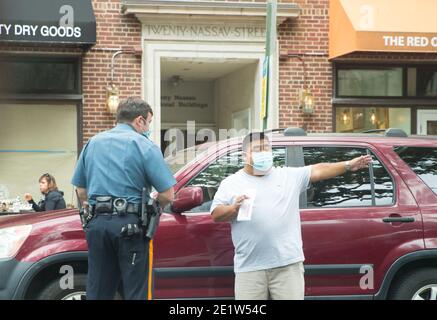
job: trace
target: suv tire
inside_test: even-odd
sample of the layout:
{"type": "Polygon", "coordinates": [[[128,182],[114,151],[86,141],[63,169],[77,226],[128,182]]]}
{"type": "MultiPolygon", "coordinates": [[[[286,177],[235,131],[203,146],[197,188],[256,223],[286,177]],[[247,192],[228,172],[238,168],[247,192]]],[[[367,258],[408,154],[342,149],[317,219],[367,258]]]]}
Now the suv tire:
{"type": "Polygon", "coordinates": [[[60,278],[58,278],[49,283],[41,292],[38,296],[37,300],[80,300],[85,299],[86,287],[86,278],[87,278],[86,274],[78,274],[74,276],[74,289],[60,289],[60,278]]]}
{"type": "Polygon", "coordinates": [[[432,300],[430,299],[437,300],[437,268],[425,268],[406,273],[401,276],[398,280],[394,285],[389,296],[389,299],[394,300],[432,300]]]}
{"type": "MultiPolygon", "coordinates": [[[[86,292],[87,274],[77,274],[74,278],[74,289],[61,289],[59,284],[61,278],[57,278],[57,279],[49,283],[46,287],[42,289],[41,293],[37,297],[38,300],[85,300],[86,296],[86,292]]],[[[122,295],[118,292],[122,289],[119,289],[115,296],[114,300],[122,300],[122,295]]]]}

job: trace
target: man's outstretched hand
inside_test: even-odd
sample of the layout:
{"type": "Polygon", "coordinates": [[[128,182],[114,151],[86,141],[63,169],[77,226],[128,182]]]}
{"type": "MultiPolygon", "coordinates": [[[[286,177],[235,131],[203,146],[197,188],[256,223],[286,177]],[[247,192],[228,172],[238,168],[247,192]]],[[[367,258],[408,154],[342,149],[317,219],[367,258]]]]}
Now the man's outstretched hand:
{"type": "Polygon", "coordinates": [[[368,168],[368,166],[372,161],[372,157],[371,155],[367,155],[365,156],[361,156],[350,160],[351,171],[355,172],[361,169],[368,168]]]}

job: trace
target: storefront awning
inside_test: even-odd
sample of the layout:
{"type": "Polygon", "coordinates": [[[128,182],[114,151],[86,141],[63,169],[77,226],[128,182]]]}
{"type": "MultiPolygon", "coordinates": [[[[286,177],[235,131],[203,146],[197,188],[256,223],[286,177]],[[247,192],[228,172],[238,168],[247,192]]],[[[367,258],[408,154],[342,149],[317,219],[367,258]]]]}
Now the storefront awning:
{"type": "Polygon", "coordinates": [[[40,0],[36,1],[20,0],[1,0],[0,5],[0,42],[39,43],[84,45],[92,45],[96,43],[96,21],[91,3],[91,0],[40,0]]]}
{"type": "Polygon", "coordinates": [[[435,16],[437,9],[437,0],[383,0],[330,0],[330,23],[329,46],[329,55],[331,59],[353,52],[360,51],[397,52],[437,52],[437,20],[435,16]]]}

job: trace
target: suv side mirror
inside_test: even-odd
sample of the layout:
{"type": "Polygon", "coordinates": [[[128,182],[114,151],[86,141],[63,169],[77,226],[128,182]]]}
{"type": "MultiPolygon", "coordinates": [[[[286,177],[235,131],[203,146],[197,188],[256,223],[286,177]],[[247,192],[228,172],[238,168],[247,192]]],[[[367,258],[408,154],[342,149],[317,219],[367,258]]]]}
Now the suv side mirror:
{"type": "Polygon", "coordinates": [[[176,213],[181,213],[192,209],[199,206],[203,203],[203,191],[201,187],[187,187],[180,190],[177,194],[172,206],[172,211],[176,213]]]}

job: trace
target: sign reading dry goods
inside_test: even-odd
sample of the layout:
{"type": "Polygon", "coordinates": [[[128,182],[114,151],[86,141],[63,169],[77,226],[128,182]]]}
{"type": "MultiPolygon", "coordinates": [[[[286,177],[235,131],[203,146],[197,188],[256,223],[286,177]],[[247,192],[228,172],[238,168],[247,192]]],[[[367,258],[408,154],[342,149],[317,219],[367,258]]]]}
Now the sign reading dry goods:
{"type": "Polygon", "coordinates": [[[15,42],[22,42],[41,43],[41,42],[56,43],[94,44],[96,41],[96,22],[91,3],[91,0],[83,0],[79,1],[69,0],[38,0],[38,5],[28,9],[29,1],[23,0],[2,0],[0,3],[0,41],[15,42]]]}
{"type": "Polygon", "coordinates": [[[0,35],[4,35],[6,37],[10,36],[15,38],[22,37],[24,38],[29,37],[49,37],[74,38],[79,39],[82,34],[82,29],[79,27],[53,26],[44,25],[42,26],[34,25],[4,24],[0,24],[0,35]]]}

